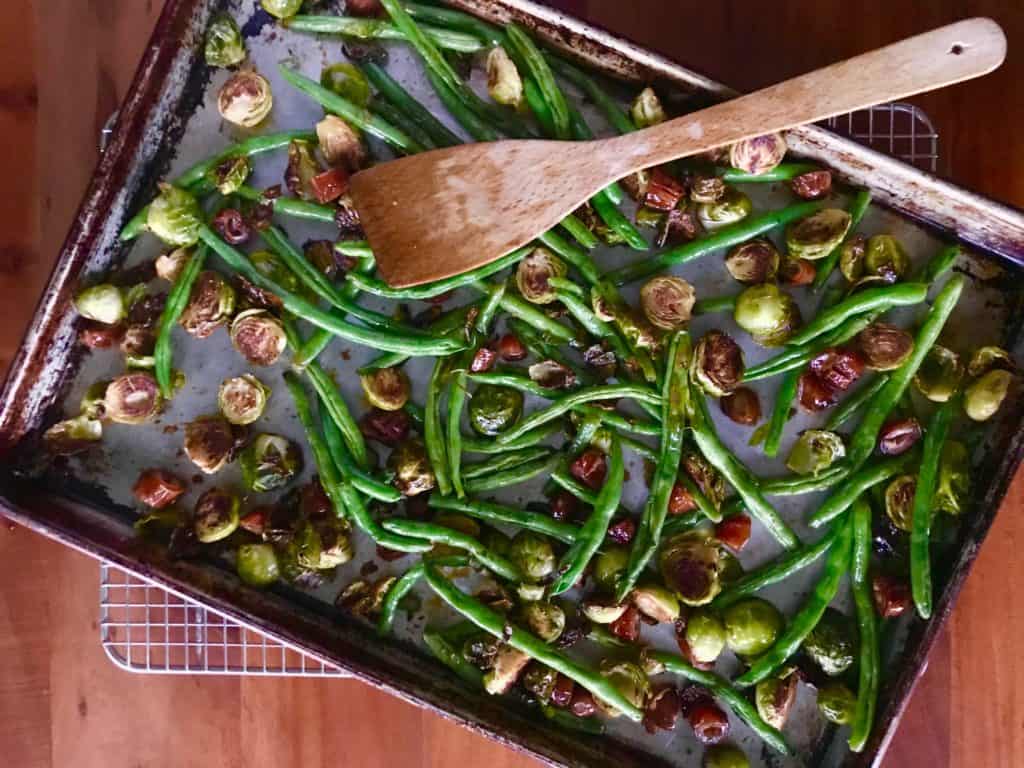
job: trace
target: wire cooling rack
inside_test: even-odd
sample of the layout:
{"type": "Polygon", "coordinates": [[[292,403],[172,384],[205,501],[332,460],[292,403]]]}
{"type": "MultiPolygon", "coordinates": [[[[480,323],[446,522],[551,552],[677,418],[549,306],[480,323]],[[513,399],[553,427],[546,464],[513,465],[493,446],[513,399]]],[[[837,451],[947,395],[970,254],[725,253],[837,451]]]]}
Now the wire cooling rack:
{"type": "MultiPolygon", "coordinates": [[[[107,563],[100,564],[100,633],[102,647],[112,662],[123,669],[136,673],[235,674],[274,676],[344,677],[344,673],[336,667],[325,665],[241,623],[107,563]]],[[[928,116],[914,105],[896,103],[876,107],[827,120],[825,127],[934,173],[938,163],[938,136],[928,116]]]]}

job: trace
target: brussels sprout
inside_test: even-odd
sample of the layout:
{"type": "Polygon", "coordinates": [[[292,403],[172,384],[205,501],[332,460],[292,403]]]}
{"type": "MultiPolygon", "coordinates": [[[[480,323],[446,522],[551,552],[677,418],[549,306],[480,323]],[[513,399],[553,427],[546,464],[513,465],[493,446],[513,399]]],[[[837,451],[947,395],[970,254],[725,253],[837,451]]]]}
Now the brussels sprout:
{"type": "Polygon", "coordinates": [[[510,646],[503,645],[495,656],[493,667],[483,677],[484,688],[490,695],[497,695],[507,693],[512,687],[522,672],[531,661],[531,657],[524,653],[510,646]]]}
{"type": "Polygon", "coordinates": [[[947,440],[943,446],[938,469],[936,487],[932,503],[935,508],[953,515],[959,515],[967,501],[970,484],[970,465],[967,449],[963,443],[955,440],[947,440]]]}
{"type": "Polygon", "coordinates": [[[885,512],[894,525],[901,530],[908,532],[912,530],[912,520],[913,500],[915,493],[917,480],[915,475],[906,474],[898,476],[889,482],[885,491],[885,512]]]}
{"type": "Polygon", "coordinates": [[[294,477],[301,468],[301,453],[297,446],[282,436],[265,433],[257,436],[241,454],[240,461],[243,479],[248,488],[256,492],[266,492],[283,487],[294,477]]]}
{"type": "Polygon", "coordinates": [[[618,580],[625,571],[629,560],[629,548],[621,545],[606,545],[594,561],[594,565],[592,575],[596,584],[607,591],[613,589],[618,580]]]}
{"type": "Polygon", "coordinates": [[[279,19],[285,19],[297,14],[300,9],[302,4],[302,0],[261,0],[261,5],[265,11],[279,19]]]}
{"type": "Polygon", "coordinates": [[[538,662],[532,662],[528,666],[521,679],[521,684],[524,689],[542,703],[547,704],[554,692],[558,677],[558,673],[553,669],[538,662]]]}
{"type": "Polygon", "coordinates": [[[261,417],[265,409],[271,390],[260,382],[256,377],[250,374],[224,379],[218,390],[218,405],[223,417],[232,424],[243,425],[253,423],[261,417]]]}
{"type": "Polygon", "coordinates": [[[984,346],[977,349],[972,355],[967,367],[967,372],[970,377],[975,378],[979,377],[991,370],[998,369],[1012,372],[1016,371],[1016,366],[1008,352],[998,346],[984,346]]]}
{"type": "Polygon", "coordinates": [[[865,270],[868,274],[887,276],[893,276],[897,279],[905,277],[910,273],[910,259],[897,239],[890,235],[882,234],[870,237],[867,242],[864,264],[865,270]]]}
{"type": "MultiPolygon", "coordinates": [[[[320,555],[317,569],[324,570],[332,569],[350,561],[354,554],[351,538],[351,530],[347,522],[336,519],[332,519],[318,526],[317,531],[321,541],[320,555]]],[[[390,579],[382,579],[375,584],[371,596],[372,602],[369,608],[369,612],[377,612],[390,583],[390,579]]]]}
{"type": "MultiPolygon", "coordinates": [[[[600,673],[631,703],[642,710],[646,701],[651,692],[650,682],[644,671],[638,664],[626,661],[616,662],[607,660],[601,664],[600,673]]],[[[595,695],[594,702],[600,711],[610,717],[617,717],[621,714],[618,710],[595,695]]]]}
{"type": "Polygon", "coordinates": [[[192,288],[189,300],[179,319],[179,323],[186,332],[197,338],[207,338],[219,327],[227,322],[234,310],[236,301],[236,294],[231,285],[217,272],[207,270],[200,272],[192,288]]]}
{"type": "Polygon", "coordinates": [[[229,462],[236,446],[236,440],[230,424],[220,416],[212,417],[202,417],[185,425],[184,434],[184,450],[189,459],[205,474],[214,474],[229,462]]]}
{"type": "Polygon", "coordinates": [[[706,751],[704,761],[704,768],[750,768],[750,764],[746,756],[739,748],[729,745],[717,745],[711,747],[706,751]]]}
{"type": "Polygon", "coordinates": [[[546,248],[537,247],[518,263],[515,278],[517,287],[521,295],[530,302],[536,304],[549,304],[557,300],[557,292],[549,286],[548,279],[554,277],[561,278],[565,277],[568,271],[566,264],[546,248]]]}
{"type": "Polygon", "coordinates": [[[963,365],[958,355],[945,347],[936,344],[927,352],[922,363],[914,377],[914,383],[918,390],[927,398],[935,402],[946,402],[959,388],[964,372],[963,365]]]}
{"type": "Polygon", "coordinates": [[[725,266],[733,278],[742,283],[755,285],[774,281],[778,273],[781,257],[774,245],[768,239],[758,238],[736,246],[730,250],[725,259],[725,266]]]}
{"type": "Polygon", "coordinates": [[[787,459],[786,466],[796,474],[806,475],[810,474],[815,475],[831,466],[845,456],[845,446],[841,436],[833,432],[822,430],[806,430],[800,434],[787,459]]]}
{"type": "Polygon", "coordinates": [[[360,382],[364,392],[370,404],[383,410],[390,411],[401,410],[408,400],[410,392],[410,383],[408,377],[401,368],[394,367],[374,370],[360,375],[360,382]]]}
{"type": "Polygon", "coordinates": [[[412,496],[432,490],[435,485],[435,477],[427,456],[424,444],[419,439],[408,439],[399,444],[392,452],[388,459],[388,469],[394,473],[394,483],[397,489],[406,496],[412,496]]]}
{"type": "Polygon", "coordinates": [[[746,195],[735,188],[727,187],[725,192],[716,202],[700,203],[697,208],[698,219],[705,229],[709,232],[741,221],[749,215],[752,209],[752,203],[746,195]]]}
{"type": "Polygon", "coordinates": [[[724,649],[726,642],[726,635],[725,628],[721,620],[713,614],[706,611],[696,611],[687,618],[685,637],[693,658],[696,662],[704,664],[713,664],[724,649]]]}
{"type": "Polygon", "coordinates": [[[494,102],[519,109],[523,102],[523,83],[515,64],[511,58],[500,45],[491,49],[486,59],[487,85],[489,93],[494,102]]]}
{"type": "Polygon", "coordinates": [[[857,654],[857,630],[849,618],[835,609],[827,608],[818,623],[803,641],[802,648],[815,664],[828,676],[835,677],[843,673],[852,666],[857,654]]]}
{"type": "Polygon", "coordinates": [[[823,716],[829,721],[838,725],[843,725],[851,722],[855,711],[857,702],[855,694],[844,684],[832,681],[819,688],[817,696],[817,705],[823,716]]]}
{"type": "Polygon", "coordinates": [[[234,493],[218,488],[210,488],[197,501],[194,513],[193,525],[196,536],[201,543],[212,543],[228,537],[238,528],[240,500],[234,493]]]}
{"type": "Polygon", "coordinates": [[[538,601],[527,603],[522,609],[522,620],[529,630],[543,641],[549,643],[555,642],[561,635],[565,628],[566,620],[565,612],[555,603],[538,601]]]}
{"type": "Polygon", "coordinates": [[[143,372],[132,372],[118,376],[108,384],[104,396],[105,416],[116,423],[129,424],[141,424],[151,420],[160,412],[163,402],[157,383],[151,374],[143,372]]]}
{"type": "Polygon", "coordinates": [[[516,596],[521,600],[527,602],[535,602],[543,599],[546,591],[544,584],[533,584],[522,582],[516,585],[516,596]]]}
{"type": "Polygon", "coordinates": [[[645,87],[635,98],[630,109],[630,115],[635,125],[639,128],[646,128],[664,122],[667,116],[655,91],[650,87],[645,87]]]}
{"type": "Polygon", "coordinates": [[[147,226],[151,232],[168,245],[181,247],[194,245],[198,240],[200,226],[202,222],[202,212],[194,196],[188,192],[172,185],[160,182],[160,193],[149,206],[147,217],[147,226]]]}
{"type": "Polygon", "coordinates": [[[116,286],[108,284],[98,284],[79,292],[74,301],[75,307],[79,314],[90,320],[109,325],[117,324],[125,317],[126,309],[122,293],[116,286]]]}
{"type": "Polygon", "coordinates": [[[678,330],[686,326],[690,319],[693,306],[695,302],[695,292],[692,286],[683,278],[668,276],[660,276],[652,279],[643,285],[640,292],[641,307],[646,318],[653,325],[664,330],[678,330]]]}
{"type": "Polygon", "coordinates": [[[975,421],[986,421],[998,411],[1006,397],[1014,376],[1008,371],[1000,369],[992,369],[982,375],[966,387],[964,394],[964,408],[968,417],[975,421]]]}
{"type": "Polygon", "coordinates": [[[716,509],[720,509],[725,498],[726,490],[726,485],[724,477],[710,463],[702,454],[688,450],[683,456],[681,464],[683,469],[703,493],[707,499],[716,509]]]}
{"type": "Polygon", "coordinates": [[[334,115],[327,115],[315,125],[319,146],[325,160],[330,166],[342,168],[350,172],[354,172],[362,167],[366,160],[366,150],[358,132],[342,119],[334,115]]]}
{"type": "Polygon", "coordinates": [[[321,71],[319,84],[350,102],[365,108],[369,103],[371,98],[371,91],[369,83],[360,69],[352,64],[342,62],[324,67],[321,71]]]}
{"type": "Polygon", "coordinates": [[[770,171],[779,165],[783,160],[787,150],[786,142],[781,133],[773,133],[747,139],[734,143],[729,149],[729,161],[731,166],[752,175],[759,175],[770,171]]]}
{"type": "Polygon", "coordinates": [[[785,725],[797,693],[797,676],[791,673],[780,677],[771,677],[763,680],[756,685],[755,692],[755,703],[758,713],[764,720],[777,729],[782,729],[785,725]]]}
{"type": "Polygon", "coordinates": [[[614,603],[591,597],[581,602],[580,610],[587,619],[596,624],[611,624],[620,619],[629,607],[624,603],[614,603]]]}
{"type": "Polygon", "coordinates": [[[215,186],[222,195],[227,196],[233,194],[245,183],[252,171],[252,166],[249,158],[242,156],[228,158],[217,165],[207,173],[207,180],[215,186]]]}
{"type": "Polygon", "coordinates": [[[287,188],[295,195],[301,199],[309,201],[316,200],[316,193],[313,187],[313,179],[323,171],[314,155],[311,143],[303,140],[295,139],[290,142],[288,149],[288,161],[284,176],[287,188]]]}
{"type": "Polygon", "coordinates": [[[231,323],[230,338],[233,346],[252,365],[269,366],[276,362],[287,346],[287,338],[281,322],[268,312],[262,309],[251,309],[238,314],[231,323]]]}
{"type": "Polygon", "coordinates": [[[719,569],[720,561],[720,551],[709,532],[704,530],[693,530],[671,536],[661,547],[659,555],[659,566],[664,582],[679,598],[685,605],[694,606],[708,604],[721,590],[719,569]]]}
{"type": "Polygon", "coordinates": [[[695,203],[714,203],[720,200],[725,196],[727,188],[725,182],[720,178],[716,176],[695,176],[690,183],[690,199],[695,203]]]}
{"type": "Polygon", "coordinates": [[[352,615],[369,620],[379,616],[384,600],[397,578],[388,576],[370,583],[363,579],[358,579],[349,584],[339,595],[334,602],[336,606],[351,613],[352,615]]]}
{"type": "Polygon", "coordinates": [[[522,530],[513,537],[507,557],[528,580],[537,581],[545,578],[553,572],[556,565],[556,558],[550,541],[542,535],[528,530],[522,530]]]}
{"type": "Polygon", "coordinates": [[[632,592],[631,601],[642,614],[648,618],[659,623],[672,622],[679,618],[680,612],[679,602],[672,592],[664,587],[656,585],[639,586],[632,592]]]}
{"type": "Polygon", "coordinates": [[[543,360],[528,366],[527,371],[530,379],[546,389],[567,389],[575,386],[578,381],[575,372],[568,366],[554,360],[543,360]]]}
{"type": "Polygon", "coordinates": [[[239,577],[248,584],[259,587],[269,586],[281,576],[276,553],[272,545],[262,543],[243,545],[239,547],[236,556],[236,569],[239,577]]]}
{"type": "Polygon", "coordinates": [[[58,422],[47,429],[43,435],[44,444],[49,452],[54,455],[70,455],[81,452],[102,439],[102,422],[83,414],[74,418],[58,422]]]}
{"type": "Polygon", "coordinates": [[[517,390],[502,386],[485,384],[478,387],[472,395],[468,409],[471,426],[477,433],[487,436],[494,436],[512,427],[520,418],[523,406],[523,394],[517,390]]]}
{"type": "Polygon", "coordinates": [[[713,396],[720,397],[733,392],[739,385],[742,379],[745,367],[741,348],[730,336],[718,330],[710,330],[700,339],[694,352],[692,365],[694,378],[707,393],[713,396]]]}
{"type": "Polygon", "coordinates": [[[157,276],[161,279],[172,283],[176,281],[181,272],[192,256],[192,252],[190,248],[180,247],[161,254],[154,260],[154,268],[157,276]]]}
{"type": "Polygon", "coordinates": [[[829,208],[817,212],[803,219],[787,225],[785,236],[787,250],[792,257],[814,260],[824,258],[843,241],[851,225],[851,215],[840,209],[829,208]]]}
{"type": "MultiPolygon", "coordinates": [[[[252,265],[262,274],[293,293],[301,293],[304,289],[295,274],[272,252],[265,250],[257,250],[247,255],[252,265]]],[[[269,302],[275,305],[276,302],[269,302]]]]}
{"type": "Polygon", "coordinates": [[[857,335],[857,345],[862,354],[867,368],[878,371],[894,370],[902,366],[914,351],[914,337],[906,331],[886,323],[877,322],[871,324],[857,335]]]}
{"type": "Polygon", "coordinates": [[[209,66],[222,67],[231,67],[239,64],[246,58],[246,52],[240,30],[232,17],[225,13],[218,13],[213,19],[207,32],[204,50],[204,55],[206,62],[209,66]]]}
{"type": "Polygon", "coordinates": [[[774,605],[760,598],[748,598],[735,603],[726,609],[723,617],[726,630],[727,643],[730,649],[741,656],[752,657],[764,652],[774,643],[783,625],[783,618],[774,605]]]}
{"type": "Polygon", "coordinates": [[[253,71],[244,71],[234,75],[222,85],[218,93],[217,105],[219,113],[224,120],[244,128],[253,128],[265,119],[272,109],[273,99],[270,83],[261,75],[253,71]]]}
{"type": "Polygon", "coordinates": [[[749,333],[757,343],[763,346],[776,346],[784,343],[787,339],[801,323],[799,307],[790,295],[781,290],[774,284],[768,283],[749,287],[738,295],[734,310],[734,319],[741,328],[749,333]]]}
{"type": "Polygon", "coordinates": [[[107,387],[109,386],[110,381],[97,381],[88,387],[80,401],[79,414],[90,419],[96,419],[103,420],[106,416],[106,405],[105,400],[107,387]]]}
{"type": "Polygon", "coordinates": [[[857,234],[846,239],[841,246],[839,264],[840,272],[848,283],[855,283],[864,275],[865,267],[865,257],[867,249],[867,240],[864,236],[857,234]]]}

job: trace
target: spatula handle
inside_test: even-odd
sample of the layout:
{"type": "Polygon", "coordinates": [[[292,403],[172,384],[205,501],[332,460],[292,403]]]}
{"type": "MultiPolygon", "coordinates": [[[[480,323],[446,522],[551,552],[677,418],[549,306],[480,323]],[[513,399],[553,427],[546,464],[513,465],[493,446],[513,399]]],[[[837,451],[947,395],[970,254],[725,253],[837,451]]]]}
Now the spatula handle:
{"type": "Polygon", "coordinates": [[[974,18],[954,23],[711,107],[646,129],[609,140],[621,147],[607,153],[624,174],[759,135],[779,131],[927,91],[986,74],[999,66],[1006,55],[1006,39],[1000,27],[990,18],[974,18]]]}

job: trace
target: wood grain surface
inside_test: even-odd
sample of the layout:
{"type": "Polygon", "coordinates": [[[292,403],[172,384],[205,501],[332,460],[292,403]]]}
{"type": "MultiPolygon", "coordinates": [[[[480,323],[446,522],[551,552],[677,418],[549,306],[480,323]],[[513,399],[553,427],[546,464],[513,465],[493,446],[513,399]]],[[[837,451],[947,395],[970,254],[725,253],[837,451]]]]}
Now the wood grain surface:
{"type": "MultiPolygon", "coordinates": [[[[351,681],[134,676],[109,664],[98,645],[97,563],[26,531],[0,524],[0,764],[14,768],[312,767],[353,763],[363,766],[525,766],[530,762],[429,714],[351,681]]],[[[750,90],[956,19],[974,15],[993,16],[1003,25],[1009,40],[1009,57],[999,73],[914,100],[929,113],[941,135],[942,170],[962,184],[1021,207],[1024,203],[1024,9],[1019,0],[883,0],[752,3],[739,0],[562,0],[559,5],[738,88],[750,90]]],[[[160,8],[156,0],[7,0],[0,37],[0,173],[7,183],[0,199],[0,371],[9,362],[95,164],[97,131],[123,96],[160,8]]],[[[1024,535],[1024,481],[1018,478],[966,585],[945,638],[939,644],[884,765],[888,768],[1015,768],[1024,764],[1024,592],[1024,562],[1015,548],[1024,535]]]]}

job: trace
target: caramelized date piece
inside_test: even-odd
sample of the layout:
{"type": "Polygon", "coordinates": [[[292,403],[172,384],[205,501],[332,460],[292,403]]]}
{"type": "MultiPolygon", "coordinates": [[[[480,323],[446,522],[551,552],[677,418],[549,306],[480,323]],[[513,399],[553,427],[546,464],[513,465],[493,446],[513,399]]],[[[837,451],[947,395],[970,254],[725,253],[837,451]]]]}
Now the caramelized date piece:
{"type": "Polygon", "coordinates": [[[212,222],[212,227],[228,243],[234,245],[244,244],[251,237],[251,228],[239,210],[231,208],[227,208],[217,213],[212,222]]]}
{"type": "Polygon", "coordinates": [[[900,455],[911,449],[922,437],[922,429],[918,421],[913,417],[909,418],[888,421],[883,426],[880,433],[878,444],[879,451],[883,454],[889,456],[900,455]]]}
{"type": "Polygon", "coordinates": [[[361,419],[359,423],[361,431],[366,438],[391,446],[395,446],[403,442],[409,434],[410,428],[410,418],[403,410],[389,411],[374,408],[361,419]]]}
{"type": "Polygon", "coordinates": [[[725,739],[729,732],[729,721],[723,710],[715,703],[701,703],[689,708],[687,719],[694,731],[696,737],[703,745],[715,745],[725,739]]]}
{"type": "Polygon", "coordinates": [[[781,281],[789,285],[796,286],[808,285],[813,282],[817,273],[813,262],[805,259],[792,259],[788,258],[783,260],[780,266],[779,274],[781,281]]]}
{"type": "Polygon", "coordinates": [[[810,412],[816,412],[829,408],[837,402],[835,391],[822,381],[817,375],[809,371],[801,375],[798,386],[800,404],[803,409],[810,412]]]}
{"type": "Polygon", "coordinates": [[[830,171],[826,170],[819,170],[801,174],[793,178],[790,183],[791,189],[796,196],[806,200],[818,199],[828,194],[831,189],[832,179],[830,171]]]}
{"type": "Polygon", "coordinates": [[[738,552],[742,550],[750,538],[751,530],[751,518],[745,515],[733,515],[723,520],[715,526],[715,535],[717,540],[734,551],[738,552]]]}
{"type": "Polygon", "coordinates": [[[570,475],[590,489],[597,490],[603,485],[607,472],[607,462],[605,454],[599,450],[591,448],[586,450],[570,464],[570,475]]]}
{"type": "Polygon", "coordinates": [[[590,717],[595,715],[596,711],[596,706],[594,702],[593,697],[589,692],[580,686],[576,686],[573,691],[570,705],[570,709],[573,714],[578,717],[590,717]]]}
{"type": "Polygon", "coordinates": [[[110,325],[91,320],[83,320],[80,327],[78,338],[83,345],[91,349],[103,349],[112,347],[119,344],[124,332],[124,326],[120,324],[110,325]]]}
{"type": "Polygon", "coordinates": [[[571,678],[559,673],[550,697],[550,704],[555,707],[562,709],[570,706],[575,688],[575,683],[571,678]]]}
{"type": "Polygon", "coordinates": [[[650,172],[649,181],[644,199],[645,207],[655,210],[668,212],[675,208],[685,192],[683,185],[673,177],[660,169],[656,168],[650,172]]]}
{"type": "Polygon", "coordinates": [[[610,525],[607,532],[607,537],[617,544],[629,544],[634,538],[636,531],[636,524],[631,518],[621,518],[610,525]]]}
{"type": "Polygon", "coordinates": [[[185,491],[185,486],[183,482],[170,473],[160,469],[147,469],[140,474],[132,489],[133,496],[143,504],[155,509],[162,509],[174,503],[185,491]]]}
{"type": "Polygon", "coordinates": [[[656,690],[650,698],[645,708],[643,724],[648,733],[654,733],[659,730],[669,731],[675,729],[680,713],[680,696],[674,687],[668,686],[656,690]]]}
{"type": "Polygon", "coordinates": [[[681,515],[692,511],[697,508],[696,502],[688,489],[682,483],[676,482],[673,487],[670,496],[668,508],[669,515],[681,515]]]}
{"type": "Polygon", "coordinates": [[[877,573],[872,578],[872,593],[877,613],[883,618],[888,618],[900,616],[909,608],[911,600],[910,590],[904,582],[885,574],[877,573]]]}
{"type": "Polygon", "coordinates": [[[470,365],[470,371],[474,373],[485,372],[491,370],[496,362],[497,354],[494,350],[488,347],[481,347],[475,353],[470,365]]]}
{"type": "Polygon", "coordinates": [[[640,625],[640,614],[636,606],[630,605],[620,618],[608,625],[609,631],[614,635],[622,640],[630,643],[634,643],[639,639],[640,625]]]}
{"type": "Polygon", "coordinates": [[[810,361],[810,369],[826,386],[835,391],[846,391],[862,374],[865,366],[863,357],[853,349],[845,348],[829,348],[810,361]]]}
{"type": "Polygon", "coordinates": [[[262,536],[267,527],[272,514],[272,508],[267,506],[259,506],[240,518],[239,527],[247,531],[256,535],[262,536]]]}
{"type": "Polygon", "coordinates": [[[550,507],[551,515],[555,520],[564,521],[573,521],[578,515],[580,504],[576,497],[566,490],[560,490],[551,498],[550,507]]]}
{"type": "Polygon", "coordinates": [[[526,348],[518,338],[513,334],[505,334],[500,339],[498,343],[498,353],[505,362],[515,362],[524,359],[528,353],[526,348]]]}
{"type": "Polygon", "coordinates": [[[756,424],[761,419],[761,411],[759,399],[757,393],[748,387],[740,386],[730,393],[722,396],[719,401],[722,412],[729,418],[736,423],[748,426],[756,424]]]}

